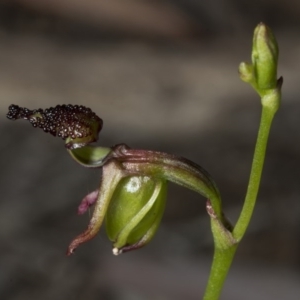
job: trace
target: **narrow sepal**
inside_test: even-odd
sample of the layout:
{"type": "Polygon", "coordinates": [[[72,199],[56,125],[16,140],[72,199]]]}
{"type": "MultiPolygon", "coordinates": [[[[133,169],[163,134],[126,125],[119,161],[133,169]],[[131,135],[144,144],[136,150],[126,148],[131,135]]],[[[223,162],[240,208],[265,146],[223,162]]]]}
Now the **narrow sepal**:
{"type": "Polygon", "coordinates": [[[87,230],[85,231],[74,239],[69,246],[67,251],[67,255],[71,255],[79,245],[86,242],[91,239],[95,237],[98,232],[99,231],[105,217],[106,212],[113,194],[117,186],[124,175],[118,164],[114,161],[111,161],[103,166],[103,174],[101,183],[99,188],[99,192],[97,196],[97,200],[93,199],[92,200],[95,204],[95,206],[92,217],[89,223],[87,230]]]}

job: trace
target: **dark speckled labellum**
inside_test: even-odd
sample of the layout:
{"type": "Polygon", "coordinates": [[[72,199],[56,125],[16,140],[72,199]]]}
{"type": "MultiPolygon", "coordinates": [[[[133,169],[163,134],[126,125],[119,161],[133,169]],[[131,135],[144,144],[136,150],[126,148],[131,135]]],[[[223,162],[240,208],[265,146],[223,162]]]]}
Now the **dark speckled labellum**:
{"type": "Polygon", "coordinates": [[[46,132],[48,132],[55,136],[61,137],[62,139],[66,140],[66,148],[71,149],[80,148],[88,144],[97,140],[98,134],[102,128],[103,122],[91,109],[80,105],[72,105],[58,105],[44,110],[40,109],[30,110],[26,108],[19,107],[18,105],[10,105],[8,115],[7,113],[7,118],[12,120],[23,119],[27,120],[31,123],[33,127],[37,127],[42,129],[46,132]]]}

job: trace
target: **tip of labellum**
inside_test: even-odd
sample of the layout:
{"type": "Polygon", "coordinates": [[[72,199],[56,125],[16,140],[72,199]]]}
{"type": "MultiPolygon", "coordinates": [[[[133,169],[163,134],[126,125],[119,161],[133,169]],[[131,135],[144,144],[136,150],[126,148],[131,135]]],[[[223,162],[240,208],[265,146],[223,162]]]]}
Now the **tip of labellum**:
{"type": "Polygon", "coordinates": [[[103,121],[89,108],[80,105],[72,105],[58,105],[45,110],[41,109],[31,110],[14,105],[9,105],[9,111],[7,114],[7,118],[11,120],[24,119],[29,121],[33,127],[38,127],[51,134],[60,137],[68,142],[66,145],[67,148],[73,148],[80,147],[97,140],[98,133],[102,129],[103,121]]]}

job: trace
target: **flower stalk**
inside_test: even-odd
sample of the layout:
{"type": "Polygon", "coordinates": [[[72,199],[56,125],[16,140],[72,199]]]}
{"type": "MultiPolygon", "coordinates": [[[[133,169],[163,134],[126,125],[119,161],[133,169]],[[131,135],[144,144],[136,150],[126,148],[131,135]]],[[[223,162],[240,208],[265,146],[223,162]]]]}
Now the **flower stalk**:
{"type": "Polygon", "coordinates": [[[232,243],[220,243],[222,232],[214,223],[212,217],[212,228],[215,244],[213,262],[206,290],[203,299],[208,300],[215,300],[219,299],[226,278],[239,243],[245,234],[252,217],[259,189],[266,152],[267,144],[273,119],[280,105],[281,99],[281,89],[283,81],[282,76],[277,80],[278,47],[275,37],[269,28],[261,22],[256,28],[254,32],[252,54],[252,64],[242,62],[239,67],[240,78],[251,85],[261,98],[262,112],[250,175],[247,192],[242,210],[237,222],[230,234],[232,238],[232,243]]]}

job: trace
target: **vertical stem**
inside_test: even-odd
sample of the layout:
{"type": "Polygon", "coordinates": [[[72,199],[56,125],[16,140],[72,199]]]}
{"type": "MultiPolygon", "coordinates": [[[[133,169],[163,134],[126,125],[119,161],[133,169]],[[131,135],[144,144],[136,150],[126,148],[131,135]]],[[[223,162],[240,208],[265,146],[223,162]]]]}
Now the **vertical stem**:
{"type": "Polygon", "coordinates": [[[267,145],[268,138],[272,122],[275,112],[273,109],[267,106],[263,106],[260,125],[256,145],[252,165],[248,187],[246,196],[242,211],[239,218],[233,231],[233,237],[238,241],[240,241],[244,235],[252,216],[259,188],[262,173],[267,145]]]}
{"type": "Polygon", "coordinates": [[[215,247],[213,261],[209,278],[205,293],[203,300],[215,300],[219,299],[220,294],[228,272],[230,268],[232,262],[237,248],[237,244],[224,250],[219,248],[215,247]]]}
{"type": "MultiPolygon", "coordinates": [[[[261,119],[254,154],[248,187],[246,196],[243,208],[237,223],[233,231],[232,236],[236,243],[231,244],[226,247],[221,247],[215,242],[215,247],[213,260],[210,275],[203,300],[215,300],[219,299],[223,285],[232,262],[239,242],[242,238],[248,226],[253,213],[259,188],[264,162],[268,138],[273,118],[276,110],[263,105],[261,119]]],[[[218,239],[218,235],[214,234],[214,237],[218,239]]]]}

